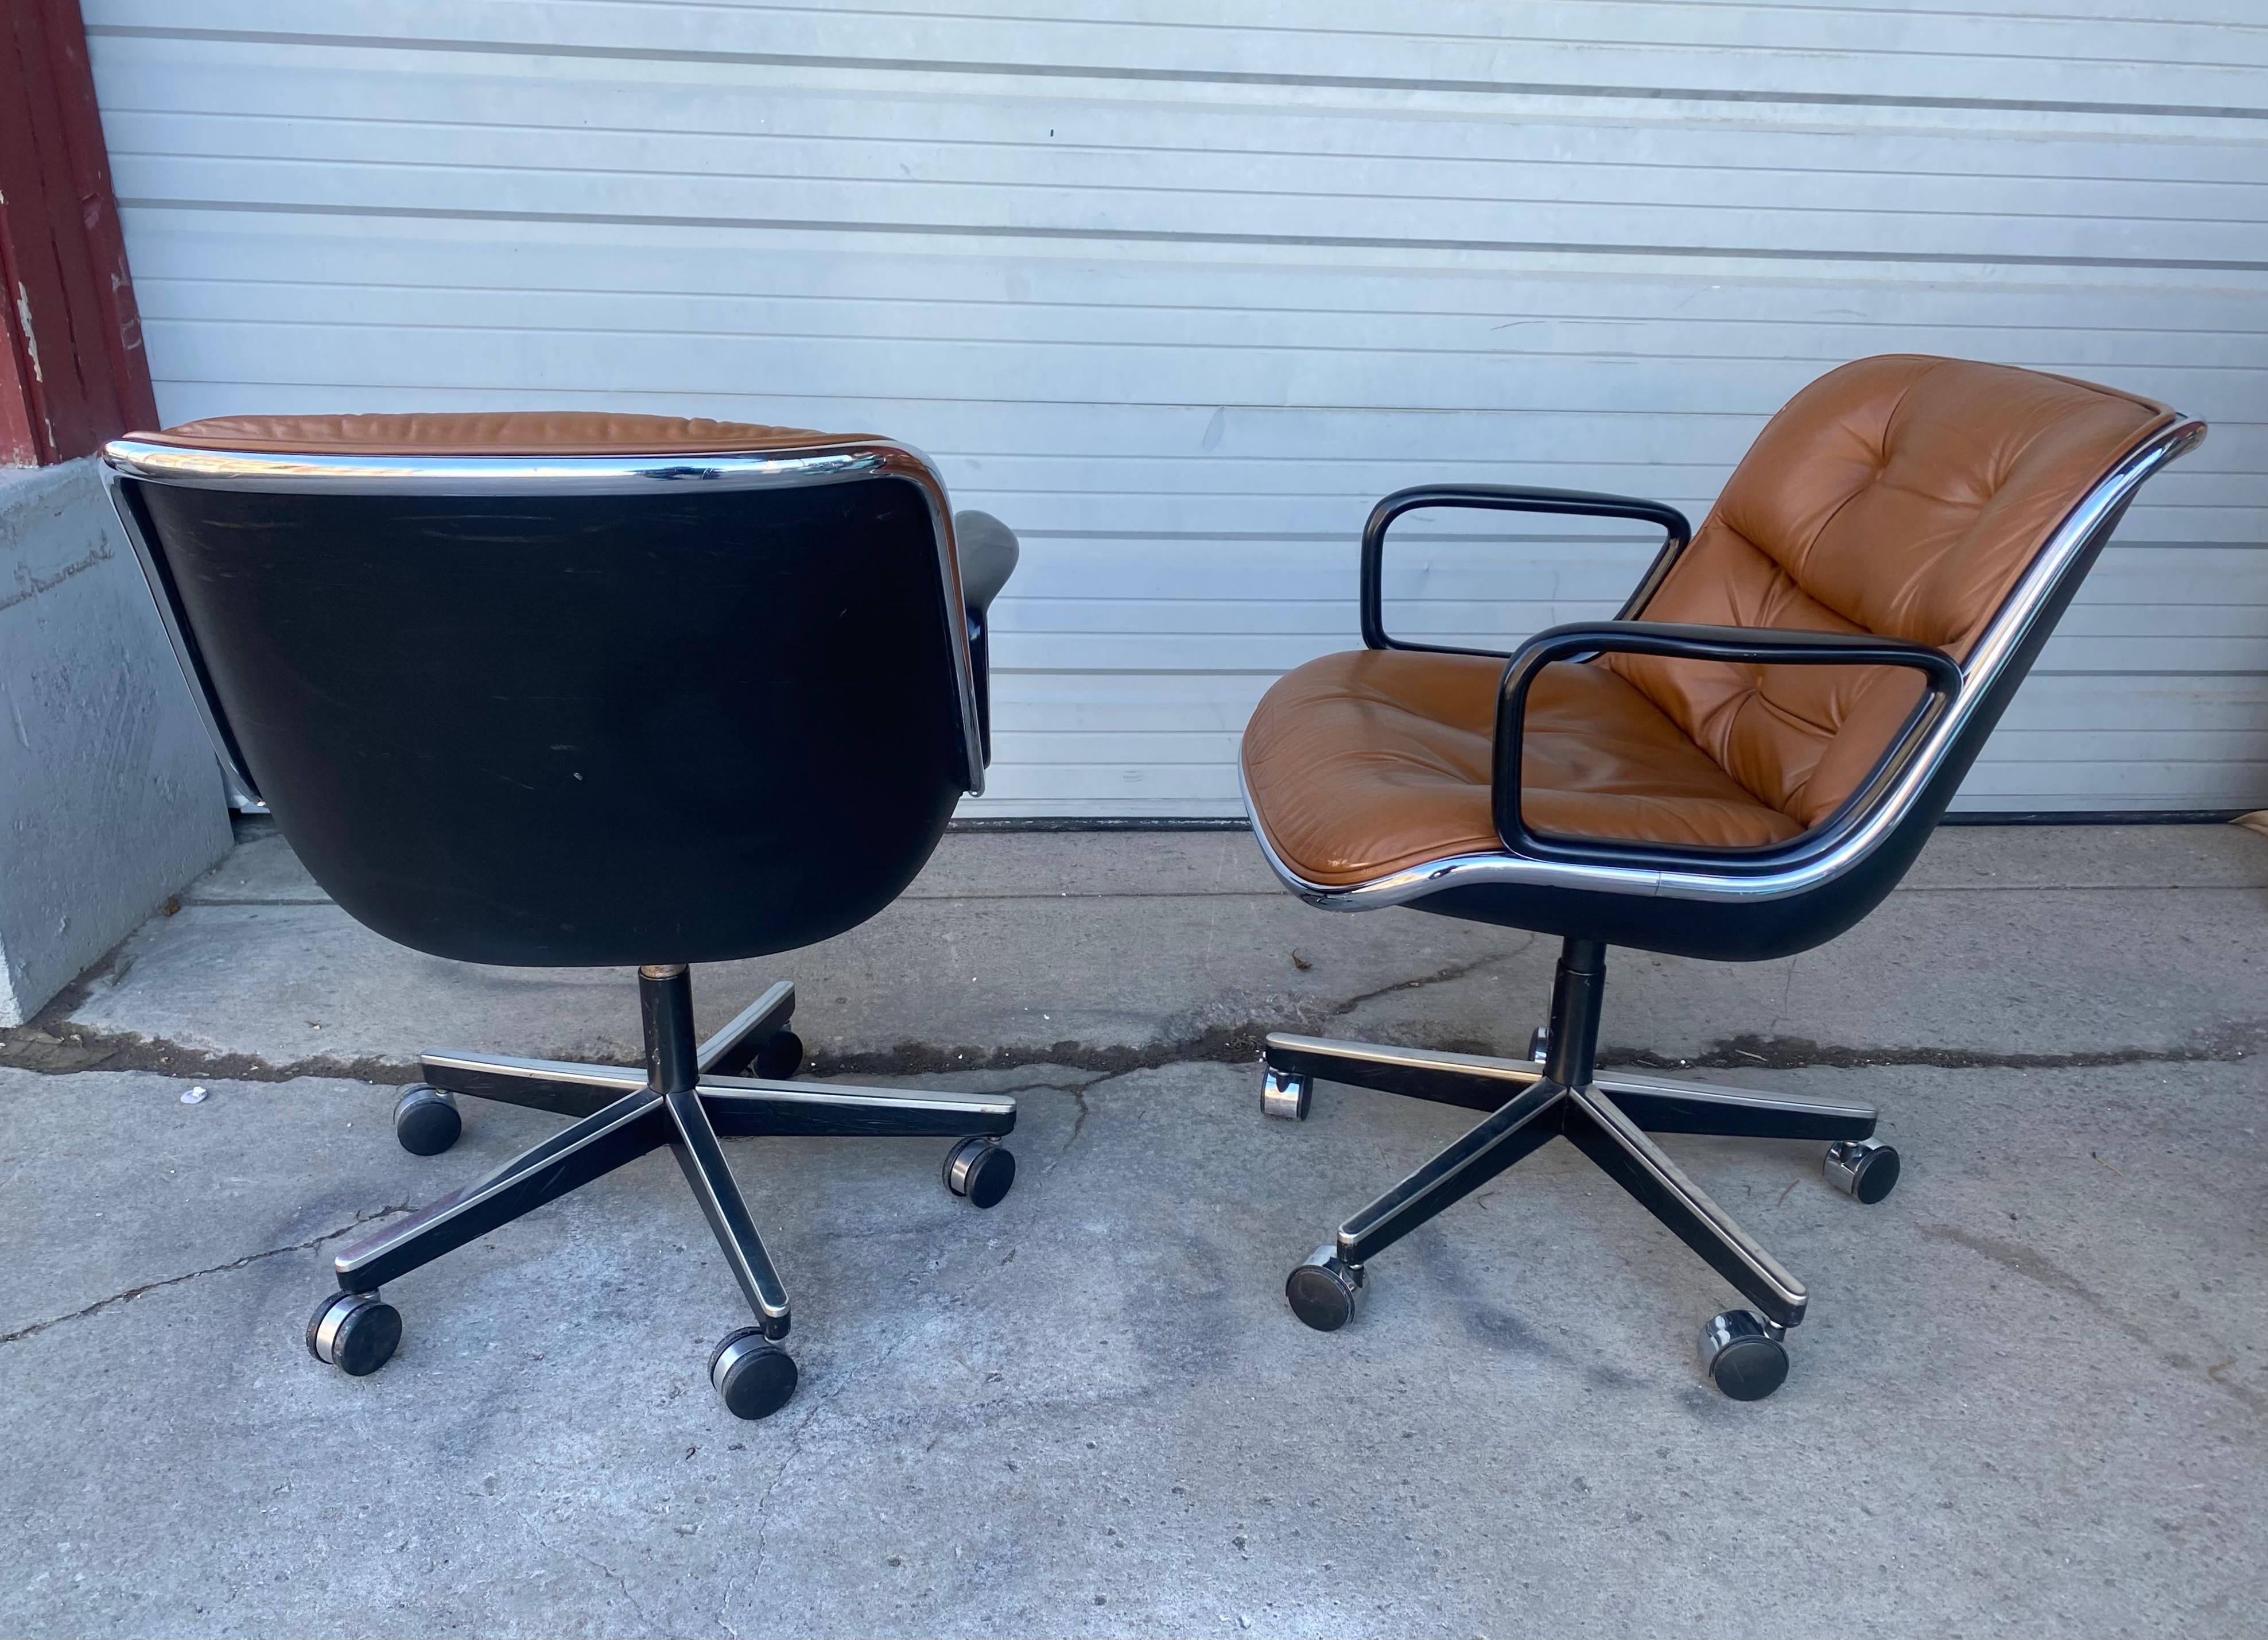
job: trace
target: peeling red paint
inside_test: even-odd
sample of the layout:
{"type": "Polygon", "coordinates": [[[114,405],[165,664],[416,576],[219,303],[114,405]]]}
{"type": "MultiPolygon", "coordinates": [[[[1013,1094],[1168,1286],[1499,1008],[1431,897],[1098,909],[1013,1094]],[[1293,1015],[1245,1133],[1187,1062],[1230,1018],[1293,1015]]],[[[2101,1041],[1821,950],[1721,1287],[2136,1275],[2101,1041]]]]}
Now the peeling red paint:
{"type": "Polygon", "coordinates": [[[154,400],[113,193],[80,14],[75,0],[0,0],[0,287],[11,294],[0,306],[0,463],[47,463],[85,454],[123,431],[156,425],[154,400]]]}

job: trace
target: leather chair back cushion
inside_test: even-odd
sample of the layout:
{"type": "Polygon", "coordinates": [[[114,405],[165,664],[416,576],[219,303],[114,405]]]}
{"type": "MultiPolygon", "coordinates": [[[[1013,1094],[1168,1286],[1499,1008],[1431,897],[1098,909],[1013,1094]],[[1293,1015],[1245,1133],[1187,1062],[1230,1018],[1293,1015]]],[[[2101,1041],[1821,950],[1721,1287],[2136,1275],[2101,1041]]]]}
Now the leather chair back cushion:
{"type": "MultiPolygon", "coordinates": [[[[1867,632],[1931,643],[1962,660],[2060,520],[2124,454],[2173,418],[2166,406],[2097,386],[2015,368],[1919,356],[1881,356],[1837,368],[1798,394],[1765,427],[1641,618],[1734,626],[1867,632]]],[[[1921,696],[1919,676],[1906,669],[1738,665],[1612,654],[1602,661],[1631,682],[1746,788],[1808,828],[1829,816],[1861,782],[1921,696]]]]}

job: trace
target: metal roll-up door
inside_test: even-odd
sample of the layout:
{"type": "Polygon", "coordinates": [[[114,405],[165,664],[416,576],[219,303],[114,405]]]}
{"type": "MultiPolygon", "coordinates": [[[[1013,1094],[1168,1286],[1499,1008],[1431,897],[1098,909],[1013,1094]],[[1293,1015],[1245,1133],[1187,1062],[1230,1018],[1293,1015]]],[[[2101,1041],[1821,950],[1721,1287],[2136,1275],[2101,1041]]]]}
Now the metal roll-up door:
{"type": "MultiPolygon", "coordinates": [[[[1425,479],[1525,482],[1650,493],[1699,514],[1770,411],[1834,363],[1882,351],[1935,351],[2037,366],[2134,388],[2215,424],[2207,447],[2146,491],[1969,781],[1960,808],[2031,810],[2238,809],[2268,798],[2268,39],[2254,0],[2178,0],[2142,21],[2113,0],[2031,0],[1972,10],[1759,4],[1159,0],[856,11],[526,0],[341,0],[315,10],[270,0],[86,0],[91,47],[160,408],[169,420],[235,411],[604,405],[895,433],[935,455],[961,502],[998,513],[1023,536],[1024,565],[996,613],[997,757],[983,815],[1199,816],[1237,812],[1233,749],[1251,703],[1285,667],[1354,641],[1354,535],[1377,495],[1425,479]]],[[[1612,609],[1646,554],[1641,541],[1498,530],[1412,541],[1394,583],[1409,623],[1510,642],[1538,625],[1612,609]]]]}

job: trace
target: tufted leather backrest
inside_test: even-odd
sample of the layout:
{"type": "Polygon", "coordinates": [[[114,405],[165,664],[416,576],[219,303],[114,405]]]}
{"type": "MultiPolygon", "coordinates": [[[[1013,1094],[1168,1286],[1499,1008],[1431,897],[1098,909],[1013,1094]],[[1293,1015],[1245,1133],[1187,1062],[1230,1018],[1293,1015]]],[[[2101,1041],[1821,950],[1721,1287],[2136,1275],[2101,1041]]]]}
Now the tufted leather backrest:
{"type": "MultiPolygon", "coordinates": [[[[1833,371],[1801,391],[1765,427],[1640,619],[1872,634],[1928,642],[1962,660],[2061,519],[2130,451],[2174,417],[2164,405],[2092,384],[2007,366],[1904,354],[1863,359],[1833,371]]],[[[1823,820],[1863,781],[1921,696],[1919,677],[1907,669],[1741,665],[1612,654],[1600,661],[1628,678],[1745,787],[1807,827],[1823,820]]]]}

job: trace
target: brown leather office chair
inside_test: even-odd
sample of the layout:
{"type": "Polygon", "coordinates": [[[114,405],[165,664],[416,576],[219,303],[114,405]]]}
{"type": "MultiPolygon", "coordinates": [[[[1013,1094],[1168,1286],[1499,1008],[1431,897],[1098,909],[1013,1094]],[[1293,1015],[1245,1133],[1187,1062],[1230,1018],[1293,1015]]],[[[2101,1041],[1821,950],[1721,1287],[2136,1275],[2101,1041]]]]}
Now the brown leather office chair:
{"type": "Polygon", "coordinates": [[[468,964],[637,967],[645,1062],[634,1067],[434,1051],[396,1107],[396,1137],[415,1154],[437,1155],[460,1135],[459,1095],[537,1108],[571,1123],[488,1176],[344,1247],[306,1337],[318,1360],[362,1376],[390,1358],[402,1324],[379,1288],[658,1149],[673,1152],[754,1315],[711,1356],[710,1379],[735,1415],[766,1416],[794,1391],[788,1295],[719,1146],[719,1136],[941,1137],[943,1187],[982,1208],[1012,1185],[1012,1099],[799,1082],[793,986],[777,982],[704,1042],[695,1036],[688,965],[787,952],[843,933],[887,906],[928,861],[963,792],[981,790],[990,751],[986,614],[1018,556],[1013,534],[984,513],[951,512],[940,477],[917,452],[876,436],[598,412],[232,417],[114,440],[105,454],[113,494],[229,777],[242,796],[265,802],[306,868],[349,915],[413,949],[468,964]]]}
{"type": "Polygon", "coordinates": [[[1307,1325],[1329,1331],[1351,1320],[1369,1260],[1554,1137],[1567,1137],[1709,1262],[1762,1313],[1727,1311],[1703,1330],[1703,1363],[1721,1390],[1741,1400],[1769,1395],[1787,1372],[1783,1334],[1804,1316],[1807,1290],[1682,1172],[1648,1132],[1828,1140],[1827,1177],[1862,1202],[1880,1201],[1897,1178],[1897,1154],[1874,1139],[1875,1110],[1594,1070],[1604,952],[1609,943],[1720,960],[1760,960],[1818,946],[1863,919],[1904,874],[2140,484],[2205,433],[2161,404],[2067,378],[1959,360],[1891,355],[1837,368],[1801,392],[1765,427],[1697,534],[1674,508],[1631,498],[1486,485],[1404,490],[1378,505],[1364,531],[1360,596],[1365,650],[1323,656],[1284,676],[1259,704],[1242,742],[1242,785],[1257,838],[1279,877],[1309,904],[1345,912],[1399,905],[1564,936],[1550,1018],[1522,1061],[1273,1034],[1267,1040],[1262,1103],[1268,1115],[1303,1119],[1318,1078],[1489,1112],[1480,1125],[1343,1225],[1286,1282],[1291,1306],[1307,1325]],[[1547,630],[1508,654],[1398,642],[1383,628],[1381,590],[1386,531],[1404,513],[1442,506],[1633,519],[1662,527],[1666,544],[1616,618],[1547,630]]]}

